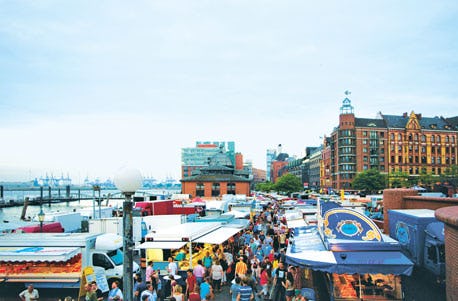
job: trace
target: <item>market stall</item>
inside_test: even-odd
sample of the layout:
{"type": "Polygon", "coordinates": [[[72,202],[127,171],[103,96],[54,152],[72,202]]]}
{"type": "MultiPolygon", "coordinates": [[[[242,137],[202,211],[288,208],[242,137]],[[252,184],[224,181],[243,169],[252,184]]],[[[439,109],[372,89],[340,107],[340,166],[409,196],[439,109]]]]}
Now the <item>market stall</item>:
{"type": "Polygon", "coordinates": [[[372,221],[359,212],[349,209],[331,205],[328,210],[324,210],[318,218],[318,225],[298,228],[294,228],[290,246],[289,246],[286,255],[287,263],[320,272],[326,280],[329,295],[331,300],[402,300],[402,295],[401,275],[411,275],[413,268],[413,263],[405,256],[401,252],[399,243],[380,232],[372,221]]]}

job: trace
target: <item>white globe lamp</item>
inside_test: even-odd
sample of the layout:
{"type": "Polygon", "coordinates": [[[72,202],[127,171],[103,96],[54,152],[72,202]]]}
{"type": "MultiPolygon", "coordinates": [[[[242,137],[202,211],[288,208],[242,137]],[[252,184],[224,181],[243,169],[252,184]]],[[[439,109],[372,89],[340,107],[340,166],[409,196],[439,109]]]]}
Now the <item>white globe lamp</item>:
{"type": "Polygon", "coordinates": [[[134,194],[136,190],[140,188],[142,185],[143,178],[139,170],[134,168],[127,168],[125,167],[120,169],[114,178],[114,184],[122,193],[126,195],[130,195],[134,194]]]}

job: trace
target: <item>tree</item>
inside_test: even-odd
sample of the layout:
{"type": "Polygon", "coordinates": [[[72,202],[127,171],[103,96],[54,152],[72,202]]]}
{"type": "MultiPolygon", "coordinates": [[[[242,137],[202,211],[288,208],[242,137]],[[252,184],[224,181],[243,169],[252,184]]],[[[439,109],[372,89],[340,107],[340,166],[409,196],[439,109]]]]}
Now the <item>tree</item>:
{"type": "Polygon", "coordinates": [[[408,185],[408,179],[409,175],[407,173],[403,172],[394,172],[389,175],[389,187],[392,188],[396,188],[407,187],[408,185]]]}
{"type": "Polygon", "coordinates": [[[258,183],[256,184],[255,189],[255,190],[259,191],[268,192],[274,190],[274,183],[267,181],[268,182],[258,183]]]}
{"type": "Polygon", "coordinates": [[[445,172],[441,175],[441,180],[444,184],[446,183],[451,186],[452,186],[455,191],[458,186],[458,165],[451,165],[450,167],[446,168],[445,172]]]}
{"type": "Polygon", "coordinates": [[[278,178],[278,179],[274,186],[275,186],[275,190],[278,192],[282,192],[288,194],[288,195],[294,192],[302,191],[303,189],[303,185],[300,179],[297,177],[291,174],[287,174],[278,178]]]}
{"type": "Polygon", "coordinates": [[[433,173],[428,173],[426,170],[426,168],[423,168],[420,173],[420,180],[421,186],[426,187],[430,190],[432,190],[432,188],[435,182],[437,182],[437,181],[433,175],[431,174],[433,173]]]}
{"type": "Polygon", "coordinates": [[[384,175],[380,173],[377,169],[372,169],[358,173],[352,182],[352,187],[355,189],[367,192],[373,193],[381,190],[385,188],[386,179],[384,175]]]}

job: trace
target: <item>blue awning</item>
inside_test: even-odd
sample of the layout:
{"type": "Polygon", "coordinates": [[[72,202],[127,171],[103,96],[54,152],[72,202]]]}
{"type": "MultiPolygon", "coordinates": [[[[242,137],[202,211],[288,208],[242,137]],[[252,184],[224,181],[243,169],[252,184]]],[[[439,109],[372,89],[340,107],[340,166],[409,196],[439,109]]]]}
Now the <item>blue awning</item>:
{"type": "Polygon", "coordinates": [[[414,264],[404,255],[398,251],[369,251],[367,252],[334,252],[334,256],[336,260],[337,264],[336,268],[334,272],[340,274],[347,274],[356,273],[360,274],[375,273],[401,275],[406,275],[410,276],[413,270],[414,264]]]}
{"type": "Polygon", "coordinates": [[[286,255],[286,262],[291,265],[309,268],[313,270],[341,274],[354,274],[352,273],[365,274],[367,273],[376,274],[374,273],[401,275],[411,275],[413,268],[413,263],[405,256],[400,252],[376,252],[372,251],[368,252],[343,252],[321,251],[308,250],[297,253],[292,253],[288,252],[286,255]]]}
{"type": "Polygon", "coordinates": [[[359,273],[357,274],[375,273],[401,275],[411,275],[414,265],[410,260],[393,246],[387,246],[390,242],[366,242],[364,248],[347,240],[348,246],[332,251],[325,247],[316,227],[312,226],[297,228],[293,230],[294,234],[286,253],[286,262],[289,264],[303,267],[318,271],[341,274],[348,274],[359,273]],[[375,246],[370,248],[366,247],[368,243],[375,246]],[[353,251],[350,246],[354,247],[353,251]]]}

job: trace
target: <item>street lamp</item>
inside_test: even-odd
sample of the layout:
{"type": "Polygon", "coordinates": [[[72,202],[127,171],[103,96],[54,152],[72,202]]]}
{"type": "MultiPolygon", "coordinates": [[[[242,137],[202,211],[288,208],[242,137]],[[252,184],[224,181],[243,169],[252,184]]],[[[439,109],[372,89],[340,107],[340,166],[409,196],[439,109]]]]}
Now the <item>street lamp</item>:
{"type": "Polygon", "coordinates": [[[133,230],[132,207],[133,207],[131,199],[136,190],[141,187],[143,179],[141,174],[137,169],[127,168],[121,168],[114,178],[114,183],[119,190],[124,194],[125,198],[123,205],[123,249],[124,253],[123,260],[123,293],[125,301],[131,301],[133,294],[133,230]]]}
{"type": "Polygon", "coordinates": [[[40,211],[38,214],[38,219],[40,223],[40,231],[42,234],[43,230],[43,223],[45,218],[45,214],[41,208],[40,211]]]}

